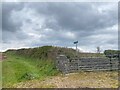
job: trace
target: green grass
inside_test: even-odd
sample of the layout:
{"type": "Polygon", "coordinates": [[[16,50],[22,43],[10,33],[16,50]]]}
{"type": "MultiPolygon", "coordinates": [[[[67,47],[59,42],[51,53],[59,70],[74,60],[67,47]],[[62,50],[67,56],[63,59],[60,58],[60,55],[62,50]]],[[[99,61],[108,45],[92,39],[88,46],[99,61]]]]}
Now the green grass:
{"type": "Polygon", "coordinates": [[[12,87],[14,83],[15,84],[21,82],[23,82],[29,80],[37,79],[42,80],[46,78],[48,76],[50,76],[58,74],[58,72],[55,67],[53,60],[38,60],[40,59],[36,60],[38,59],[28,58],[23,57],[13,54],[9,53],[9,55],[7,52],[7,59],[2,62],[3,74],[2,72],[3,87],[12,87]]]}
{"type": "Polygon", "coordinates": [[[0,60],[0,90],[2,87],[2,62],[0,60]]]}

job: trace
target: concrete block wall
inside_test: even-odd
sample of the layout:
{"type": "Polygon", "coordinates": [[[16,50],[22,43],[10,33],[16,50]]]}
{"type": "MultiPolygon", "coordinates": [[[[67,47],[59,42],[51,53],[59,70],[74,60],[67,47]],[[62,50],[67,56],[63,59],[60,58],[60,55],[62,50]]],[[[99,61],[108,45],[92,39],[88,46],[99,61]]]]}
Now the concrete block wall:
{"type": "Polygon", "coordinates": [[[118,59],[111,59],[110,61],[110,58],[105,58],[107,57],[102,58],[104,57],[100,58],[101,57],[97,58],[84,58],[86,57],[82,58],[80,58],[68,59],[65,55],[61,55],[57,57],[56,63],[56,67],[61,71],[64,73],[74,72],[81,71],[89,71],[104,70],[118,70],[118,63],[119,65],[118,59]]]}

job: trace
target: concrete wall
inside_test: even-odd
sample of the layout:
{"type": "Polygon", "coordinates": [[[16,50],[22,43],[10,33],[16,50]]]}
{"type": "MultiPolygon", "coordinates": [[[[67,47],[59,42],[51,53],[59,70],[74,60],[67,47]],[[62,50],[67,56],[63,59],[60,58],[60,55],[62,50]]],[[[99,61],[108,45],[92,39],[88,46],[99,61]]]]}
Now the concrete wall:
{"type": "Polygon", "coordinates": [[[65,55],[61,55],[57,57],[56,64],[57,68],[64,73],[75,72],[84,70],[82,71],[89,71],[104,70],[117,70],[118,68],[118,59],[111,59],[111,60],[108,58],[103,57],[105,58],[101,57],[103,58],[78,58],[74,59],[76,58],[72,59],[68,59],[65,55]]]}

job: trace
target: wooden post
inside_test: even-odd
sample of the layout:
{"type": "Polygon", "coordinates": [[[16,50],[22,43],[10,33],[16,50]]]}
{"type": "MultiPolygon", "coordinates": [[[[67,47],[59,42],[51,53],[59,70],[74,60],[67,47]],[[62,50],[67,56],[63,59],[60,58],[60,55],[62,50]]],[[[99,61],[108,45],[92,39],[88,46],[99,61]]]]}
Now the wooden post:
{"type": "Polygon", "coordinates": [[[77,55],[77,45],[78,41],[75,41],[74,44],[76,44],[76,57],[77,55]]]}
{"type": "Polygon", "coordinates": [[[76,44],[76,57],[77,55],[77,42],[76,44]]]}

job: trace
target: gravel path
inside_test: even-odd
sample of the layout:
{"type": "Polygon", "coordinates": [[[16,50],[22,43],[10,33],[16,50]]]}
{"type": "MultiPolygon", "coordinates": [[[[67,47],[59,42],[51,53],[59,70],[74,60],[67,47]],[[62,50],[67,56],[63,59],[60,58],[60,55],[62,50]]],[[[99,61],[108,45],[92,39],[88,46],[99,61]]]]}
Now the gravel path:
{"type": "Polygon", "coordinates": [[[62,75],[49,77],[42,81],[36,80],[30,81],[25,83],[24,81],[24,83],[20,83],[14,86],[14,87],[21,88],[21,87],[28,88],[55,88],[53,87],[58,88],[117,88],[118,86],[118,75],[117,77],[118,73],[116,72],[96,72],[98,73],[92,72],[82,72],[80,73],[74,73],[66,75],[62,75]]]}

